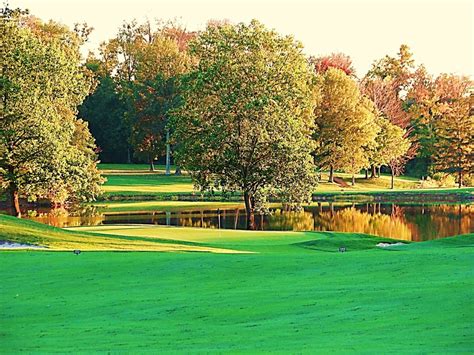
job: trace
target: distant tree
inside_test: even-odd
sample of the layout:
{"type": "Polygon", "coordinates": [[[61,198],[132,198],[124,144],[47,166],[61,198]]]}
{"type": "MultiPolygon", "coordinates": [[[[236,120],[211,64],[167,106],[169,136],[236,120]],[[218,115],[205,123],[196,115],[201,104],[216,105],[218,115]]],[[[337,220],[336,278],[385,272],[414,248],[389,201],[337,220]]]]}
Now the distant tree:
{"type": "Polygon", "coordinates": [[[416,142],[419,150],[416,158],[412,164],[412,169],[422,176],[429,174],[432,169],[435,150],[436,135],[435,130],[433,110],[436,100],[435,93],[435,83],[434,79],[426,70],[424,66],[420,66],[414,73],[412,86],[408,92],[405,102],[405,109],[410,116],[411,135],[416,142]]]}
{"type": "Polygon", "coordinates": [[[314,111],[314,116],[316,127],[313,137],[316,143],[315,158],[316,163],[320,168],[329,169],[329,181],[333,183],[334,170],[345,170],[351,173],[356,173],[368,163],[363,151],[367,147],[375,144],[375,138],[378,128],[374,121],[373,106],[366,98],[362,97],[355,81],[341,70],[331,68],[318,76],[318,83],[321,90],[321,101],[314,111]]]}
{"type": "Polygon", "coordinates": [[[163,155],[170,142],[168,124],[170,112],[178,106],[180,102],[177,86],[177,77],[165,78],[158,74],[155,79],[134,83],[133,91],[134,95],[134,103],[136,119],[133,129],[131,141],[135,148],[135,154],[150,163],[150,170],[154,170],[153,161],[163,155]]]}
{"type": "Polygon", "coordinates": [[[391,189],[394,189],[394,177],[399,175],[403,170],[404,164],[403,158],[408,152],[412,143],[406,138],[405,134],[406,132],[401,128],[391,123],[386,120],[382,119],[382,129],[378,141],[380,157],[379,164],[382,165],[388,165],[391,170],[391,189]]]}
{"type": "Polygon", "coordinates": [[[411,115],[405,110],[404,100],[398,95],[398,84],[396,80],[389,80],[378,78],[372,79],[364,78],[360,84],[361,92],[370,99],[381,114],[392,123],[402,128],[406,128],[410,126],[411,115]]]}
{"type": "Polygon", "coordinates": [[[102,162],[127,162],[127,153],[129,134],[127,124],[124,120],[124,116],[126,108],[117,91],[116,84],[112,78],[107,74],[97,77],[98,83],[96,90],[88,96],[79,108],[79,116],[85,119],[89,124],[90,130],[96,140],[100,158],[102,162]]]}
{"type": "Polygon", "coordinates": [[[190,58],[187,53],[180,50],[176,41],[159,32],[151,35],[150,42],[141,43],[137,51],[137,65],[136,78],[130,86],[130,92],[134,99],[133,108],[134,123],[132,130],[132,142],[135,148],[135,154],[147,157],[150,162],[150,169],[153,170],[153,160],[166,152],[166,174],[170,175],[170,156],[171,152],[168,125],[169,111],[175,108],[179,94],[178,85],[179,77],[187,71],[191,63],[190,58]],[[162,150],[164,144],[166,149],[162,150]]]}
{"type": "Polygon", "coordinates": [[[169,100],[164,102],[162,97],[158,97],[154,100],[153,92],[160,91],[169,91],[170,86],[175,89],[171,102],[178,93],[176,84],[179,80],[179,76],[187,71],[191,63],[191,59],[187,53],[188,42],[195,37],[195,33],[189,32],[179,25],[173,22],[158,21],[154,24],[149,21],[140,24],[135,21],[123,23],[116,37],[101,45],[101,67],[105,68],[106,73],[114,79],[119,96],[125,111],[123,115],[123,126],[128,128],[128,135],[126,143],[129,151],[133,150],[134,156],[142,160],[149,161],[152,170],[154,160],[163,154],[162,143],[166,144],[166,171],[169,175],[171,150],[168,137],[167,122],[168,116],[163,110],[171,107],[169,100]],[[163,89],[156,89],[160,85],[164,85],[163,89]],[[163,103],[164,107],[159,107],[159,103],[163,103]],[[157,115],[151,114],[154,109],[157,115]]]}
{"type": "Polygon", "coordinates": [[[374,62],[370,70],[366,75],[366,79],[371,80],[378,79],[389,82],[394,82],[394,84],[397,96],[402,95],[408,91],[411,81],[412,75],[415,69],[414,59],[409,47],[402,43],[396,57],[392,57],[387,55],[383,58],[374,62]]]}
{"type": "Polygon", "coordinates": [[[420,156],[427,161],[430,173],[437,172],[453,173],[457,175],[458,183],[462,185],[463,176],[470,173],[472,169],[473,129],[471,106],[472,107],[471,99],[473,83],[469,78],[452,75],[442,74],[435,79],[427,73],[424,68],[420,67],[415,74],[414,83],[407,97],[407,107],[413,117],[414,133],[420,147],[420,156]]]}
{"type": "Polygon", "coordinates": [[[450,173],[457,174],[458,186],[462,187],[464,174],[474,174],[474,114],[472,108],[474,106],[473,83],[467,78],[444,74],[438,77],[435,83],[437,101],[434,109],[436,142],[434,144],[434,164],[435,170],[450,173]]]}
{"type": "MultiPolygon", "coordinates": [[[[406,136],[414,129],[412,128],[411,115],[407,112],[406,103],[407,93],[411,90],[415,68],[413,55],[407,45],[402,44],[396,57],[386,56],[379,60],[374,62],[371,68],[361,82],[361,90],[365,95],[371,99],[382,116],[393,124],[407,131],[406,136]]],[[[375,172],[376,166],[371,165],[372,179],[376,176],[375,172]]],[[[403,162],[407,163],[407,159],[403,159],[398,162],[403,162]]],[[[403,170],[404,166],[399,168],[403,170]]]]}
{"type": "MultiPolygon", "coordinates": [[[[394,144],[398,144],[392,155],[392,158],[389,160],[388,165],[391,170],[391,189],[394,189],[394,177],[402,174],[405,170],[407,162],[411,160],[416,156],[418,147],[416,143],[411,142],[411,140],[406,137],[406,133],[401,139],[397,133],[392,139],[394,144]]],[[[398,129],[400,127],[394,126],[398,129]]]]}
{"type": "Polygon", "coordinates": [[[354,151],[352,155],[348,156],[347,162],[346,162],[344,167],[342,170],[352,175],[351,179],[352,181],[352,186],[356,185],[355,184],[355,174],[359,173],[361,169],[362,169],[367,166],[368,160],[364,150],[360,147],[354,151]]]}
{"type": "Polygon", "coordinates": [[[283,194],[289,203],[297,204],[310,199],[315,180],[311,155],[312,145],[310,138],[311,129],[313,125],[311,115],[315,98],[312,82],[313,78],[302,51],[301,45],[290,37],[282,37],[254,20],[249,24],[210,26],[190,45],[190,51],[200,62],[184,82],[183,105],[174,115],[174,138],[180,142],[177,152],[178,161],[189,171],[197,185],[203,190],[218,188],[228,191],[243,190],[249,228],[253,227],[254,212],[257,203],[273,192],[283,194]]]}
{"type": "Polygon", "coordinates": [[[315,57],[310,57],[309,61],[314,68],[317,73],[322,74],[326,72],[329,68],[333,68],[342,70],[346,74],[350,76],[355,76],[355,70],[352,63],[352,59],[348,56],[342,53],[333,53],[329,56],[315,57]]]}
{"type": "Polygon", "coordinates": [[[393,189],[394,176],[398,176],[403,170],[403,163],[406,163],[407,154],[411,146],[411,142],[407,137],[406,131],[391,122],[382,115],[376,115],[376,119],[375,121],[379,128],[379,131],[375,139],[375,144],[368,148],[366,153],[369,161],[369,166],[379,167],[384,166],[390,166],[392,174],[391,187],[393,189]]]}
{"type": "Polygon", "coordinates": [[[79,48],[85,38],[61,25],[52,22],[44,24],[20,11],[3,8],[1,14],[2,70],[0,81],[0,91],[2,115],[0,122],[0,177],[1,187],[7,191],[7,199],[17,215],[21,215],[19,200],[20,194],[32,199],[48,197],[54,202],[61,202],[67,199],[92,199],[98,194],[101,180],[97,167],[94,142],[83,122],[76,120],[77,107],[89,92],[92,82],[90,74],[81,63],[79,48]]]}

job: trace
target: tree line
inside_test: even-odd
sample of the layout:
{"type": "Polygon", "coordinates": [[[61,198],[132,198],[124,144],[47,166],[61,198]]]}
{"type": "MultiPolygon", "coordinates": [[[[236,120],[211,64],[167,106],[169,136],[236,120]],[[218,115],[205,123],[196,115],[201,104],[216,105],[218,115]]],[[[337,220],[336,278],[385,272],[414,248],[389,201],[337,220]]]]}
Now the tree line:
{"type": "Polygon", "coordinates": [[[80,61],[79,49],[91,31],[85,24],[72,30],[53,22],[44,23],[24,13],[4,10],[2,14],[2,39],[7,43],[2,72],[2,156],[0,170],[3,188],[30,196],[64,200],[72,196],[94,197],[101,183],[96,166],[97,156],[104,162],[147,161],[153,171],[156,159],[166,157],[168,174],[171,158],[177,164],[177,174],[184,167],[201,190],[242,191],[249,218],[270,196],[276,196],[289,205],[297,205],[310,199],[320,171],[328,170],[330,182],[334,180],[334,171],[342,171],[354,175],[365,169],[367,178],[377,178],[381,168],[391,171],[392,178],[407,169],[414,175],[424,176],[439,172],[455,174],[460,187],[464,178],[473,173],[473,148],[472,83],[469,78],[444,74],[432,78],[422,65],[415,65],[410,49],[403,44],[395,57],[387,56],[374,62],[368,73],[359,79],[354,71],[350,57],[340,54],[307,58],[303,53],[303,45],[290,36],[283,36],[254,20],[249,24],[213,21],[201,32],[190,32],[177,23],[157,21],[140,24],[135,21],[124,23],[115,37],[101,44],[98,55],[90,54],[85,62],[80,61]],[[83,179],[69,179],[67,174],[79,174],[83,179]],[[25,152],[25,157],[17,159],[18,152],[25,152]]]}
{"type": "MultiPolygon", "coordinates": [[[[387,56],[374,62],[371,69],[361,79],[357,78],[349,56],[339,53],[326,56],[305,58],[318,92],[315,99],[313,139],[316,145],[313,155],[318,169],[329,169],[332,182],[334,169],[355,174],[366,168],[370,178],[379,177],[381,166],[397,176],[406,170],[408,174],[419,177],[432,175],[438,171],[457,175],[458,184],[462,184],[463,175],[472,173],[472,139],[472,118],[469,110],[472,105],[472,81],[467,77],[443,74],[435,78],[428,74],[423,65],[416,65],[409,47],[403,44],[395,57],[387,56]],[[464,123],[455,125],[453,114],[464,123]],[[453,133],[449,125],[459,131],[453,133]]],[[[175,109],[181,105],[189,75],[199,69],[199,63],[203,58],[203,52],[197,54],[195,46],[210,31],[221,31],[221,44],[215,43],[216,56],[223,58],[226,47],[216,47],[234,39],[230,38],[228,29],[240,27],[224,21],[211,21],[204,32],[190,32],[174,22],[163,22],[138,24],[134,21],[123,24],[116,37],[100,45],[100,56],[88,58],[88,66],[97,73],[100,83],[96,92],[88,97],[79,111],[87,120],[101,150],[100,157],[103,162],[149,162],[153,170],[153,161],[166,155],[169,163],[171,150],[169,134],[172,130],[170,118],[175,109]]],[[[240,55],[232,49],[227,60],[237,70],[236,58],[240,55]]],[[[263,73],[257,73],[263,82],[263,73]]],[[[266,45],[262,38],[260,45],[266,45]]]]}

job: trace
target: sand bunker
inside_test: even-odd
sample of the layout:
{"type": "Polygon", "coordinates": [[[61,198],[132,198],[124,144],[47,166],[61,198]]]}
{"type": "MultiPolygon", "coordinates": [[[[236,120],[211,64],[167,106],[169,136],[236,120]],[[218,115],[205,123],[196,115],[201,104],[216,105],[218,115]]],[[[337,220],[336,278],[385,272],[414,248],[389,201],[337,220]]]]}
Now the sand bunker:
{"type": "Polygon", "coordinates": [[[45,247],[34,245],[24,244],[6,241],[0,241],[0,249],[41,249],[45,248],[45,247]]]}
{"type": "Polygon", "coordinates": [[[396,243],[379,243],[375,246],[384,248],[387,247],[403,245],[408,245],[405,243],[398,242],[396,243]]]}

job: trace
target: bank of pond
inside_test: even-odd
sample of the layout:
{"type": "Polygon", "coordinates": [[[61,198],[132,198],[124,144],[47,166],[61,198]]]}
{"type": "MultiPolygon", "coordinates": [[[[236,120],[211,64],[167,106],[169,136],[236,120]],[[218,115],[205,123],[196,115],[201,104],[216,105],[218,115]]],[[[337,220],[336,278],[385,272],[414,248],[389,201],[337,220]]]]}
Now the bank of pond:
{"type": "MultiPolygon", "coordinates": [[[[271,204],[266,213],[257,213],[255,220],[256,230],[277,231],[327,231],[361,233],[409,241],[420,241],[436,239],[474,232],[474,205],[467,203],[435,203],[431,204],[403,203],[385,203],[370,201],[372,202],[319,202],[305,207],[300,211],[287,211],[279,204],[271,204]]],[[[135,224],[144,224],[168,226],[243,230],[247,228],[245,210],[243,205],[239,203],[191,202],[174,201],[143,201],[139,202],[109,202],[77,207],[68,210],[44,208],[25,210],[25,218],[59,227],[135,224]]]]}

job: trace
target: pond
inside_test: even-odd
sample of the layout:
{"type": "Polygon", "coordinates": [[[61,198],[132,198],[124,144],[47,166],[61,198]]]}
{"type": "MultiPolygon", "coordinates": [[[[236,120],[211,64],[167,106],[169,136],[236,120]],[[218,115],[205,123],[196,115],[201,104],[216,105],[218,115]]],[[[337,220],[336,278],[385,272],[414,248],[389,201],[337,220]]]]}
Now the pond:
{"type": "MultiPolygon", "coordinates": [[[[301,212],[285,211],[280,207],[272,207],[269,214],[256,216],[255,221],[258,230],[329,231],[356,232],[412,241],[421,241],[474,232],[474,205],[466,204],[439,204],[433,205],[419,204],[367,203],[341,203],[319,203],[306,207],[301,212]]],[[[148,211],[144,212],[128,211],[114,212],[89,206],[75,212],[68,212],[63,209],[57,210],[30,211],[28,218],[41,222],[61,227],[81,226],[107,224],[150,224],[187,227],[237,229],[246,229],[246,218],[245,211],[242,207],[209,206],[191,209],[184,207],[176,208],[172,211],[148,211]]]]}

